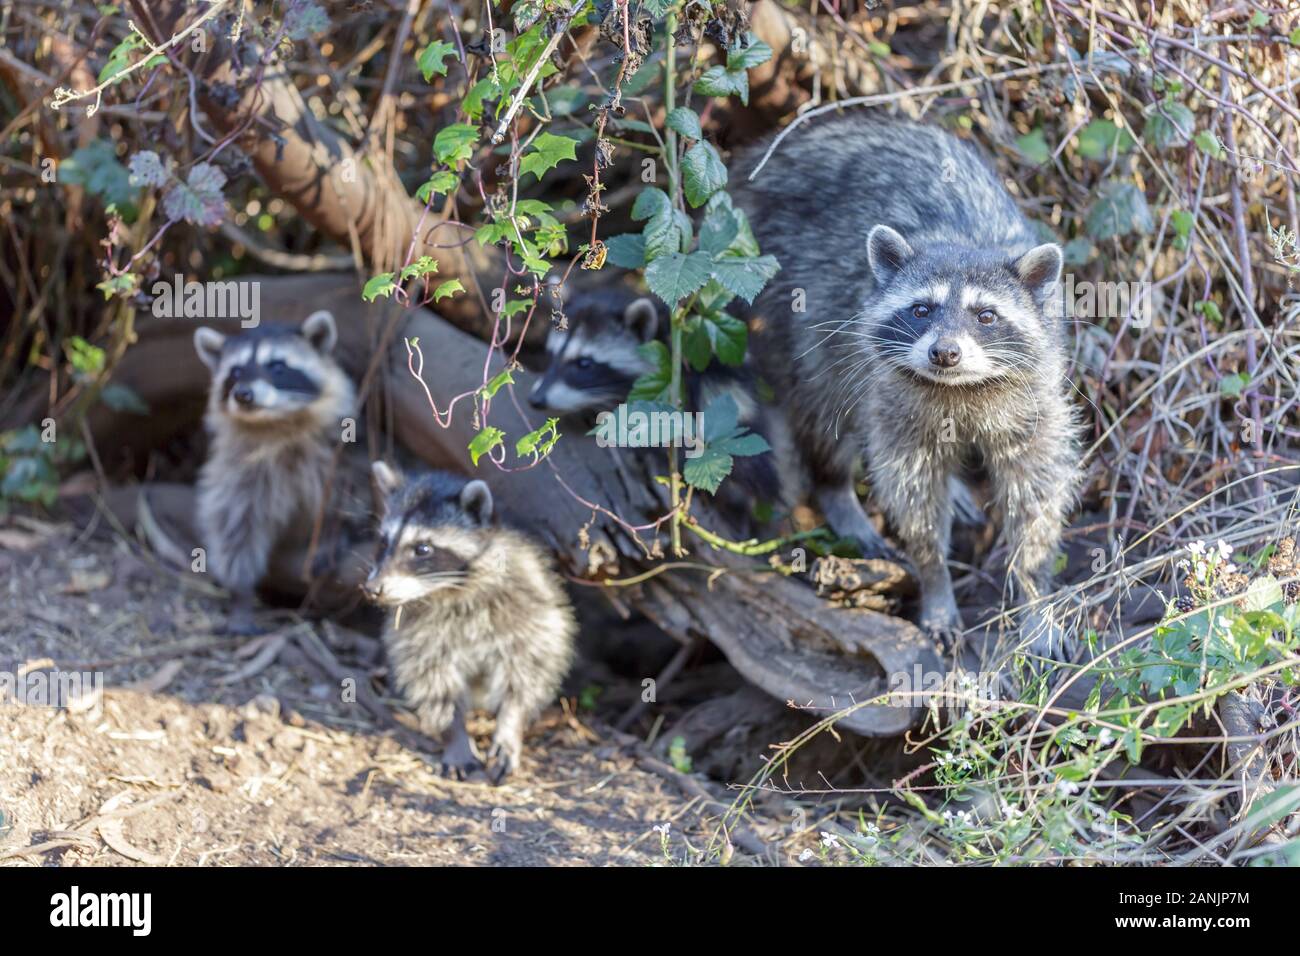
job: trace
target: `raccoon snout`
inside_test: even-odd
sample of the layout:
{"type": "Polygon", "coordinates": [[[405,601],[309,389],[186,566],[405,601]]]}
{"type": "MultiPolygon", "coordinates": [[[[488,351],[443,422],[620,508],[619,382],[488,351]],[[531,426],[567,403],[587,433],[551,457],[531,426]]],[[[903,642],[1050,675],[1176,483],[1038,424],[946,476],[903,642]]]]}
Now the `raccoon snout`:
{"type": "Polygon", "coordinates": [[[530,406],[536,409],[541,410],[546,408],[545,392],[541,389],[536,387],[530,391],[528,399],[530,406]]]}
{"type": "Polygon", "coordinates": [[[366,598],[371,601],[376,601],[382,596],[383,590],[382,585],[378,582],[372,579],[368,579],[361,585],[361,589],[366,598]]]}
{"type": "Polygon", "coordinates": [[[961,349],[954,340],[939,340],[932,345],[929,350],[929,358],[932,365],[943,368],[953,368],[959,364],[961,357],[961,349]]]}
{"type": "Polygon", "coordinates": [[[254,393],[252,388],[246,385],[242,385],[235,388],[232,392],[232,396],[237,404],[247,407],[254,403],[254,393]]]}

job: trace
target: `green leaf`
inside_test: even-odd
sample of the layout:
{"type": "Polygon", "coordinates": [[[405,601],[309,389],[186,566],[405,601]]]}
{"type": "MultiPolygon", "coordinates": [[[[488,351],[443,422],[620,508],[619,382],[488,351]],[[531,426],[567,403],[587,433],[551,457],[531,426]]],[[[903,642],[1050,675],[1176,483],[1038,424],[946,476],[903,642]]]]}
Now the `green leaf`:
{"type": "Polygon", "coordinates": [[[458,122],[439,131],[434,140],[434,153],[438,160],[448,165],[454,165],[471,157],[479,136],[478,127],[458,122]]]}
{"type": "Polygon", "coordinates": [[[701,288],[709,279],[713,263],[708,253],[698,252],[684,254],[679,252],[665,255],[653,260],[646,268],[645,277],[651,291],[668,305],[675,306],[680,300],[701,288]]]}
{"type": "Polygon", "coordinates": [[[707,447],[695,457],[687,457],[682,469],[682,476],[688,485],[712,494],[716,493],[722,482],[730,473],[734,464],[732,456],[714,448],[707,447]]]}
{"type": "Polygon", "coordinates": [[[768,281],[778,273],[780,267],[777,260],[771,254],[757,257],[722,257],[714,259],[711,267],[713,276],[728,290],[751,304],[768,281]]]}
{"type": "Polygon", "coordinates": [[[503,387],[508,384],[514,384],[512,369],[508,368],[502,371],[495,376],[487,383],[478,390],[486,398],[492,398],[503,387]]]}
{"type": "Polygon", "coordinates": [[[516,442],[516,456],[523,457],[534,454],[545,457],[561,436],[557,429],[558,418],[548,418],[544,425],[522,437],[516,442]]]}
{"type": "Polygon", "coordinates": [[[747,347],[747,326],[744,320],[723,311],[701,316],[701,326],[706,334],[712,351],[724,365],[734,366],[742,365],[747,347]]]}
{"type": "Polygon", "coordinates": [[[685,107],[677,107],[670,112],[665,120],[668,128],[691,140],[702,140],[703,136],[700,119],[695,111],[685,107]]]}
{"type": "Polygon", "coordinates": [[[148,415],[150,411],[148,404],[142,399],[138,393],[125,384],[110,382],[101,390],[100,399],[105,405],[114,411],[125,412],[138,415],[148,415]]]}
{"type": "Polygon", "coordinates": [[[446,57],[455,53],[456,47],[452,44],[440,40],[436,40],[423,49],[418,55],[417,63],[425,81],[430,81],[434,75],[446,76],[448,67],[445,61],[446,57]]]}
{"type": "Polygon", "coordinates": [[[450,279],[440,284],[436,289],[433,296],[434,304],[443,298],[452,296],[455,292],[464,291],[464,287],[459,279],[450,279]]]}
{"type": "Polygon", "coordinates": [[[531,173],[539,180],[545,172],[554,167],[564,160],[575,160],[577,140],[544,132],[534,140],[532,150],[522,158],[520,165],[520,175],[531,173]]]}
{"type": "Polygon", "coordinates": [[[491,75],[476,82],[463,99],[462,108],[469,118],[477,122],[481,119],[484,109],[484,101],[488,99],[495,99],[501,95],[500,85],[491,75]]]}
{"type": "Polygon", "coordinates": [[[662,342],[655,340],[638,346],[638,353],[651,366],[650,370],[638,377],[633,384],[628,396],[628,402],[643,401],[659,401],[665,399],[671,386],[672,370],[672,358],[667,346],[662,342]]]}
{"type": "Polygon", "coordinates": [[[647,220],[671,208],[671,201],[664,191],[653,187],[649,187],[638,194],[633,206],[631,214],[633,219],[637,221],[647,220]]]}
{"type": "Polygon", "coordinates": [[[755,38],[753,34],[749,34],[746,38],[748,45],[743,47],[738,46],[728,51],[727,58],[727,69],[733,71],[747,70],[767,62],[772,56],[772,49],[764,42],[755,38]]]}
{"type": "Polygon", "coordinates": [[[716,149],[709,142],[699,141],[684,154],[681,166],[684,190],[687,200],[693,208],[698,208],[727,183],[727,171],[716,149]]]}
{"type": "Polygon", "coordinates": [[[427,204],[434,194],[448,194],[455,190],[459,183],[459,178],[452,171],[444,170],[435,174],[417,189],[416,199],[427,204]]]}
{"type": "Polygon", "coordinates": [[[661,190],[651,187],[642,191],[633,205],[632,215],[635,220],[649,220],[643,232],[644,261],[652,261],[662,256],[679,252],[685,243],[688,233],[684,233],[685,226],[681,221],[666,194],[661,190]]]}
{"type": "Polygon", "coordinates": [[[1300,27],[1298,27],[1289,34],[1289,42],[1293,45],[1300,46],[1300,27]]]}
{"type": "Polygon", "coordinates": [[[749,92],[748,75],[744,70],[734,71],[722,66],[714,66],[705,72],[693,85],[693,91],[706,96],[726,97],[732,95],[738,96],[743,104],[747,105],[749,92]]]}
{"type": "Polygon", "coordinates": [[[632,234],[621,234],[608,238],[605,242],[607,253],[607,261],[619,267],[630,269],[640,269],[645,265],[646,251],[646,241],[644,235],[632,234]]]}
{"type": "Polygon", "coordinates": [[[1044,132],[1041,126],[1026,134],[1016,137],[1016,146],[1021,155],[1036,165],[1043,165],[1049,162],[1051,158],[1051,151],[1046,141],[1044,132]]]}
{"type": "Polygon", "coordinates": [[[401,270],[400,280],[404,281],[410,278],[424,276],[435,272],[439,269],[437,261],[428,256],[422,256],[401,270]]]}
{"type": "Polygon", "coordinates": [[[1109,158],[1113,152],[1124,153],[1131,149],[1136,143],[1132,135],[1126,128],[1119,127],[1112,120],[1100,119],[1089,122],[1079,134],[1078,147],[1079,153],[1089,159],[1100,160],[1109,158]]]}
{"type": "Polygon", "coordinates": [[[1213,158],[1220,159],[1226,157],[1226,152],[1215,135],[1208,130],[1201,130],[1193,139],[1200,150],[1213,158]]]}
{"type": "Polygon", "coordinates": [[[366,282],[362,292],[362,300],[368,302],[373,302],[376,298],[382,296],[388,298],[397,287],[395,280],[395,273],[388,272],[373,277],[366,282]]]}
{"type": "Polygon", "coordinates": [[[58,171],[60,179],[64,182],[83,186],[90,192],[103,198],[105,204],[113,204],[121,207],[134,206],[140,191],[131,184],[129,170],[118,162],[114,145],[108,139],[97,139],[75,151],[69,158],[60,164],[58,171]]]}
{"type": "Polygon", "coordinates": [[[105,354],[103,349],[90,343],[80,336],[74,335],[65,341],[64,348],[70,365],[78,376],[84,378],[94,378],[104,369],[105,354]]]}
{"type": "Polygon", "coordinates": [[[1143,137],[1159,152],[1186,146],[1190,141],[1195,129],[1195,117],[1191,110],[1184,104],[1168,101],[1156,104],[1146,121],[1143,137]]]}
{"type": "Polygon", "coordinates": [[[96,288],[104,293],[105,300],[111,299],[115,294],[129,295],[135,292],[140,282],[140,277],[132,273],[124,273],[120,275],[111,277],[96,284],[96,288]]]}
{"type": "Polygon", "coordinates": [[[1216,302],[1212,300],[1204,300],[1197,303],[1193,306],[1194,311],[1205,316],[1211,322],[1218,327],[1222,329],[1223,323],[1223,316],[1216,302]]]}
{"type": "Polygon", "coordinates": [[[1221,394],[1230,398],[1239,398],[1250,381],[1249,375],[1244,373],[1235,373],[1221,378],[1219,385],[1221,394]]]}
{"type": "Polygon", "coordinates": [[[504,432],[500,429],[493,426],[487,426],[477,433],[468,445],[468,449],[471,455],[472,463],[476,466],[483,455],[488,454],[495,448],[504,444],[504,432]]]}
{"type": "Polygon", "coordinates": [[[1143,192],[1133,182],[1111,179],[1102,184],[1098,191],[1098,197],[1086,215],[1085,226],[1088,235],[1097,240],[1119,237],[1133,233],[1149,233],[1153,228],[1154,224],[1143,192]]]}

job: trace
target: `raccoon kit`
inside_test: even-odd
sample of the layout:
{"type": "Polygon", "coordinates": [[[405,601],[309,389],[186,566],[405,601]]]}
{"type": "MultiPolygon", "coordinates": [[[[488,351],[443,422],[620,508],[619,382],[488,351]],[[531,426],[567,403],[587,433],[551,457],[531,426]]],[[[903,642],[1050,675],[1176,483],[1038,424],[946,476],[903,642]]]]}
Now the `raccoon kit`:
{"type": "Polygon", "coordinates": [[[398,688],[413,708],[423,731],[434,737],[450,731],[444,743],[443,772],[461,778],[484,766],[465,728],[466,711],[476,707],[496,712],[496,729],[489,757],[491,779],[497,783],[519,765],[525,728],[555,696],[571,662],[577,622],[561,582],[544,551],[523,534],[493,523],[493,499],[486,484],[434,471],[405,479],[384,463],[372,465],[374,478],[385,499],[376,564],[363,588],[372,602],[395,610],[384,631],[384,641],[398,688]]]}
{"type": "MultiPolygon", "coordinates": [[[[636,379],[651,370],[651,364],[638,351],[643,344],[658,339],[667,329],[667,319],[653,300],[615,287],[582,290],[574,295],[567,312],[568,328],[551,330],[547,339],[548,366],[530,391],[529,403],[539,410],[590,418],[625,401],[636,379]]],[[[687,408],[703,411],[717,396],[731,395],[739,412],[738,422],[773,443],[779,441],[763,408],[756,399],[756,381],[747,367],[730,368],[714,360],[703,373],[690,368],[684,378],[687,408]]],[[[747,498],[773,502],[780,499],[781,484],[771,452],[735,459],[732,477],[747,498]]]]}
{"type": "MultiPolygon", "coordinates": [[[[1009,570],[1022,598],[1037,598],[1048,584],[1065,517],[1080,481],[1077,419],[1067,398],[1066,355],[1057,288],[1063,260],[1059,246],[1042,242],[989,165],[972,146],[932,126],[851,116],[789,135],[751,183],[747,178],[763,154],[760,146],[741,160],[737,200],[749,211],[762,251],[776,255],[783,269],[754,304],[755,346],[761,369],[774,382],[809,479],[812,499],[838,534],[856,538],[868,556],[888,553],[853,492],[852,470],[864,452],[872,491],[916,566],[922,591],[920,624],[946,642],[963,628],[946,563],[954,506],[954,477],[974,462],[988,471],[1011,556],[1009,570]]],[[[1040,651],[1054,638],[1040,617],[1024,621],[1040,651]]]]}
{"type": "Polygon", "coordinates": [[[307,543],[321,504],[335,444],[341,439],[341,420],[353,412],[356,396],[351,381],[331,355],[338,335],[332,314],[318,310],[297,327],[269,324],[229,337],[207,327],[197,329],[194,338],[197,353],[213,374],[205,424],[211,434],[211,448],[198,482],[198,520],[210,572],[235,596],[228,628],[235,631],[252,631],[253,594],[277,550],[307,543]]]}

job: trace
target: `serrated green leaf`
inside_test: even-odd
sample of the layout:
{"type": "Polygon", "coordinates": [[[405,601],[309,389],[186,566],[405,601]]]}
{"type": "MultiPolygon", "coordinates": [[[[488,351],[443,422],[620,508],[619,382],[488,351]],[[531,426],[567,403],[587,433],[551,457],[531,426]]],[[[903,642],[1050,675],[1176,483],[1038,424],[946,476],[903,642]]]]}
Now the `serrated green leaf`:
{"type": "Polygon", "coordinates": [[[1114,152],[1123,153],[1133,148],[1136,141],[1130,132],[1125,128],[1118,126],[1111,120],[1100,119],[1089,122],[1078,135],[1078,147],[1079,153],[1089,159],[1100,160],[1108,159],[1114,152]]]}
{"type": "Polygon", "coordinates": [[[738,46],[728,51],[727,58],[727,69],[733,71],[748,70],[768,61],[772,56],[772,49],[764,42],[755,38],[753,34],[749,34],[746,38],[749,44],[743,47],[738,46]]]}
{"type": "Polygon", "coordinates": [[[779,264],[774,256],[766,255],[757,257],[720,257],[713,260],[711,268],[713,277],[728,290],[751,304],[769,280],[779,272],[779,264]]]}
{"type": "Polygon", "coordinates": [[[670,306],[674,306],[682,299],[701,288],[709,279],[713,262],[708,253],[698,252],[685,254],[679,252],[662,256],[650,262],[645,271],[646,281],[653,293],[670,306]]]}
{"type": "Polygon", "coordinates": [[[671,202],[665,191],[652,187],[648,187],[640,192],[634,202],[631,214],[633,219],[637,221],[647,220],[671,208],[671,202]]]}
{"type": "Polygon", "coordinates": [[[703,134],[699,116],[695,111],[686,107],[677,107],[670,112],[665,120],[668,128],[691,140],[703,140],[703,134]]]}
{"type": "Polygon", "coordinates": [[[712,494],[716,493],[722,482],[731,472],[734,462],[732,456],[715,448],[707,447],[695,457],[687,457],[682,468],[682,476],[688,485],[712,494]]]}
{"type": "Polygon", "coordinates": [[[459,179],[454,172],[443,170],[435,174],[417,189],[416,199],[427,204],[433,195],[438,194],[447,195],[458,187],[459,179]]]}
{"type": "Polygon", "coordinates": [[[508,368],[502,371],[495,376],[478,391],[486,398],[493,398],[501,388],[508,384],[514,384],[512,369],[508,368]]]}
{"type": "Polygon", "coordinates": [[[557,165],[562,161],[576,159],[576,150],[577,140],[544,132],[535,139],[531,150],[522,159],[520,165],[520,175],[531,173],[540,180],[545,172],[557,165]]]}
{"type": "Polygon", "coordinates": [[[1202,130],[1195,135],[1194,140],[1200,150],[1213,158],[1221,159],[1227,154],[1215,134],[1208,130],[1202,130]]]}
{"type": "Polygon", "coordinates": [[[1015,140],[1018,151],[1027,159],[1036,165],[1043,165],[1051,160],[1051,151],[1046,141],[1042,127],[1037,127],[1026,134],[1017,136],[1015,140]]]}
{"type": "Polygon", "coordinates": [[[684,192],[688,202],[694,208],[701,206],[715,193],[726,185],[728,176],[727,171],[715,147],[704,141],[699,141],[684,154],[681,166],[684,192]]]}
{"type": "Polygon", "coordinates": [[[410,278],[423,276],[436,272],[438,268],[438,262],[430,256],[422,256],[401,270],[400,280],[404,281],[410,278]]]}
{"type": "Polygon", "coordinates": [[[705,72],[693,85],[693,91],[706,96],[726,97],[732,95],[738,96],[743,104],[747,105],[749,88],[747,71],[741,70],[731,70],[722,66],[714,66],[705,72]]]}
{"type": "Polygon", "coordinates": [[[544,425],[520,438],[516,444],[516,456],[521,457],[536,454],[542,457],[546,456],[561,436],[557,429],[559,418],[548,418],[544,425]]]}
{"type": "Polygon", "coordinates": [[[452,44],[436,39],[420,52],[417,59],[417,63],[425,81],[430,81],[434,75],[446,76],[448,67],[445,61],[446,57],[455,53],[456,47],[452,44]]]}
{"type": "Polygon", "coordinates": [[[489,453],[495,448],[504,444],[505,433],[499,428],[492,426],[487,426],[477,433],[468,445],[473,465],[477,466],[480,458],[484,455],[489,453]]]}
{"type": "Polygon", "coordinates": [[[1085,226],[1088,235],[1097,240],[1118,237],[1134,233],[1149,233],[1154,225],[1144,193],[1133,182],[1111,179],[1102,184],[1098,191],[1098,197],[1086,215],[1085,226]]]}
{"type": "Polygon", "coordinates": [[[644,235],[632,234],[621,234],[608,238],[605,242],[607,253],[607,261],[622,268],[633,269],[640,269],[645,265],[646,251],[646,241],[644,235]]]}
{"type": "Polygon", "coordinates": [[[1235,373],[1221,378],[1219,385],[1220,393],[1229,398],[1240,398],[1250,380],[1249,375],[1242,373],[1235,373]]]}
{"type": "Polygon", "coordinates": [[[747,347],[747,325],[743,320],[724,312],[717,312],[701,317],[701,326],[706,335],[712,352],[724,364],[731,366],[740,366],[743,362],[747,347]]]}
{"type": "Polygon", "coordinates": [[[479,136],[478,127],[463,123],[459,123],[443,128],[435,137],[433,147],[435,155],[440,162],[453,166],[462,161],[471,158],[479,136]]]}
{"type": "Polygon", "coordinates": [[[498,98],[501,94],[500,84],[491,75],[476,82],[474,86],[470,89],[462,101],[462,108],[468,117],[477,122],[482,118],[485,100],[498,98]]]}
{"type": "Polygon", "coordinates": [[[459,279],[450,279],[440,284],[434,292],[433,298],[434,304],[442,299],[453,295],[457,292],[464,291],[464,287],[459,279]]]}
{"type": "Polygon", "coordinates": [[[366,282],[362,292],[362,301],[372,302],[378,297],[389,297],[397,287],[395,280],[395,273],[389,272],[374,276],[366,282]]]}
{"type": "Polygon", "coordinates": [[[628,396],[628,402],[643,401],[659,401],[665,399],[671,386],[672,370],[671,354],[664,343],[654,340],[638,347],[638,353],[650,366],[650,370],[638,377],[633,384],[628,396]]]}
{"type": "Polygon", "coordinates": [[[1147,118],[1143,136],[1158,152],[1186,146],[1190,140],[1195,130],[1195,117],[1191,110],[1185,105],[1175,102],[1163,102],[1157,104],[1147,118]]]}

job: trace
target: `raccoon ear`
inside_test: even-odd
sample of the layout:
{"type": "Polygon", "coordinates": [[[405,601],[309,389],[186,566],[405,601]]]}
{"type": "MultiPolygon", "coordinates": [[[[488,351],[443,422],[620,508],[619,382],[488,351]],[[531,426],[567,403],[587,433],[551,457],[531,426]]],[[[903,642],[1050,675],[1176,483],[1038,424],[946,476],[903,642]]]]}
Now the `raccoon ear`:
{"type": "Polygon", "coordinates": [[[914,251],[901,234],[887,225],[879,224],[872,228],[867,238],[868,260],[874,278],[880,283],[887,283],[899,272],[914,255],[914,251]]]}
{"type": "Polygon", "coordinates": [[[371,472],[377,486],[383,495],[388,496],[402,484],[402,477],[398,472],[382,460],[377,460],[372,463],[371,472]]]}
{"type": "Polygon", "coordinates": [[[329,354],[333,349],[337,340],[337,331],[334,317],[328,310],[319,310],[306,318],[299,329],[301,333],[321,354],[329,354]]]}
{"type": "Polygon", "coordinates": [[[1063,266],[1063,251],[1056,243],[1045,243],[1030,250],[1014,261],[1013,266],[1019,278],[1036,300],[1042,301],[1047,298],[1054,284],[1059,281],[1063,266]]]}
{"type": "Polygon", "coordinates": [[[658,310],[653,301],[646,297],[640,297],[628,305],[625,310],[623,316],[624,325],[642,340],[647,342],[655,337],[659,320],[658,310]]]}
{"type": "Polygon", "coordinates": [[[460,495],[460,504],[464,511],[476,520],[479,524],[486,525],[491,521],[493,506],[493,499],[488,485],[483,480],[473,480],[464,487],[460,495]]]}
{"type": "Polygon", "coordinates": [[[198,356],[209,369],[215,373],[220,365],[221,354],[226,338],[223,334],[209,327],[199,327],[194,334],[194,343],[198,356]]]}

